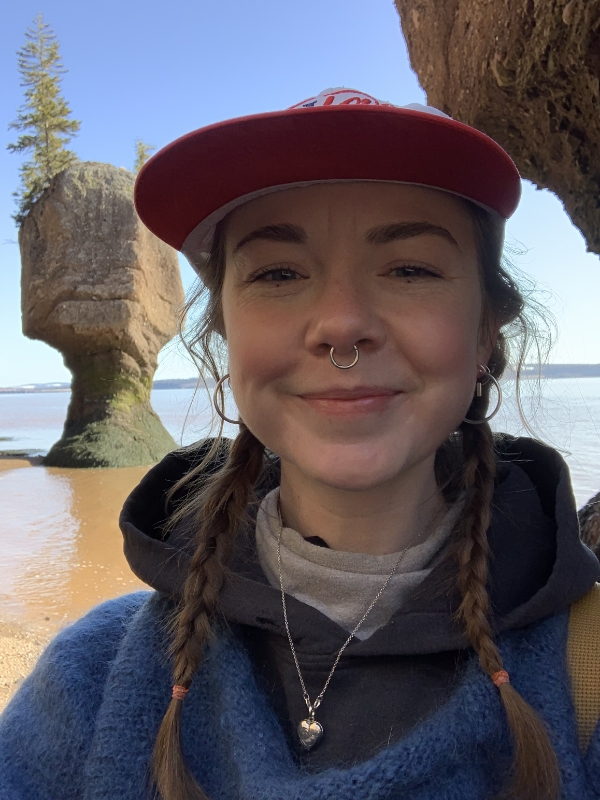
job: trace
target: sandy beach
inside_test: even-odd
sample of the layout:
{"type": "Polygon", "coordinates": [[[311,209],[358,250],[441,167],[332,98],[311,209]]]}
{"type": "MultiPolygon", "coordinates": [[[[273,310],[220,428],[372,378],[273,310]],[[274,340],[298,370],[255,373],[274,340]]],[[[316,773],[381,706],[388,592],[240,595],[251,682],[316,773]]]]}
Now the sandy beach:
{"type": "Polygon", "coordinates": [[[42,467],[39,458],[0,457],[0,504],[3,510],[3,519],[0,531],[0,713],[35,665],[46,646],[62,628],[83,616],[93,607],[108,599],[149,587],[132,573],[123,554],[122,536],[118,527],[118,516],[124,500],[150,467],[77,470],[42,467]]]}

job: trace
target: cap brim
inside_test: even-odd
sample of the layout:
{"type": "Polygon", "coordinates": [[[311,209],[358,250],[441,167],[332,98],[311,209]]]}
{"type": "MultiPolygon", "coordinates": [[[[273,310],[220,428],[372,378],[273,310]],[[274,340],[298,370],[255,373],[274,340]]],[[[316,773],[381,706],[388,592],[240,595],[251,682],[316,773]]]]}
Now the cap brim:
{"type": "Polygon", "coordinates": [[[470,126],[437,115],[387,106],[352,105],[295,109],[227,120],[192,132],[167,145],[147,162],[138,175],[134,195],[137,211],[144,224],[164,241],[180,251],[190,235],[207,220],[211,227],[243,198],[260,195],[267,188],[328,181],[368,180],[417,184],[451,192],[470,199],[508,219],[517,207],[521,190],[519,173],[511,158],[496,142],[470,126]]]}

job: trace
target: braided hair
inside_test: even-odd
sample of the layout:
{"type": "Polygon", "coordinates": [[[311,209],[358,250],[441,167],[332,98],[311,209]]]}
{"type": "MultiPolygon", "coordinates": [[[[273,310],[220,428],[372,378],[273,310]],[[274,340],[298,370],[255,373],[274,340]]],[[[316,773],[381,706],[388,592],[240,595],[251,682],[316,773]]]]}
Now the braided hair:
{"type": "MultiPolygon", "coordinates": [[[[212,628],[227,563],[235,546],[235,537],[251,503],[256,501],[255,487],[266,467],[264,447],[243,423],[219,469],[208,477],[202,472],[221,445],[222,421],[218,436],[206,457],[171,489],[168,498],[188,486],[187,500],[174,511],[168,524],[190,517],[195,520],[196,546],[180,602],[167,624],[172,640],[168,651],[173,661],[173,683],[188,688],[202,659],[203,649],[212,636],[212,628]]],[[[462,600],[456,614],[483,669],[490,677],[504,668],[489,619],[490,607],[487,586],[489,548],[487,538],[495,481],[496,463],[492,431],[486,422],[474,425],[463,422],[457,432],[441,446],[436,457],[436,478],[447,499],[455,499],[460,492],[465,492],[465,506],[453,529],[451,557],[455,563],[454,580],[462,600]]],[[[498,380],[506,368],[511,342],[517,342],[516,385],[528,348],[532,326],[526,317],[524,297],[502,264],[504,228],[484,210],[467,200],[462,200],[472,219],[477,240],[484,307],[482,326],[494,319],[501,326],[488,366],[492,375],[498,380]]],[[[501,797],[522,800],[558,800],[561,781],[556,757],[542,719],[508,681],[498,686],[513,740],[513,768],[501,797]]],[[[180,323],[180,336],[201,373],[220,380],[216,356],[224,331],[220,301],[225,269],[224,220],[217,225],[212,252],[206,262],[198,264],[202,282],[185,306],[180,323]],[[189,312],[202,305],[204,309],[189,343],[183,335],[183,323],[189,312]]],[[[151,775],[162,800],[209,800],[188,769],[181,750],[180,735],[181,700],[174,696],[160,725],[150,765],[151,775]]],[[[474,397],[466,418],[477,421],[483,420],[489,403],[490,382],[484,382],[481,397],[474,397]]]]}
{"type": "MultiPolygon", "coordinates": [[[[455,553],[457,565],[456,585],[462,599],[455,617],[464,624],[469,642],[477,654],[482,668],[490,678],[503,669],[502,657],[495,643],[489,619],[489,600],[486,588],[489,550],[486,532],[490,522],[496,463],[491,429],[487,423],[475,426],[463,423],[461,427],[464,459],[463,486],[466,491],[465,507],[458,525],[455,553]]],[[[555,800],[559,795],[560,779],[557,760],[544,724],[538,714],[521,696],[509,682],[503,682],[498,687],[512,735],[514,750],[513,776],[506,796],[523,800],[555,800]]],[[[484,414],[488,399],[476,398],[471,407],[470,414],[477,411],[478,405],[484,414]]]]}
{"type": "MultiPolygon", "coordinates": [[[[213,636],[211,622],[217,609],[219,595],[225,576],[225,567],[232,553],[235,535],[245,514],[252,490],[262,471],[264,447],[242,423],[237,437],[231,446],[226,463],[214,474],[208,478],[200,489],[200,502],[195,512],[197,527],[196,548],[191,560],[180,601],[167,623],[167,629],[172,638],[168,650],[173,666],[173,683],[188,689],[202,659],[204,646],[213,636]]],[[[162,798],[193,798],[197,800],[207,800],[184,763],[180,745],[180,722],[181,700],[173,697],[160,727],[155,744],[153,758],[162,767],[156,771],[156,786],[162,798]]],[[[218,438],[204,461],[210,459],[218,443],[218,438]]]]}

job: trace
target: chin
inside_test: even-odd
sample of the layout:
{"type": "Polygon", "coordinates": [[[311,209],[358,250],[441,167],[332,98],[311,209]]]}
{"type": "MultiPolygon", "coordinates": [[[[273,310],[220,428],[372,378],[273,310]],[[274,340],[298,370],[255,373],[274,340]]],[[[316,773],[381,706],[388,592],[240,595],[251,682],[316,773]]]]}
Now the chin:
{"type": "Polygon", "coordinates": [[[383,447],[380,443],[357,443],[341,445],[322,444],[316,454],[313,449],[309,452],[297,453],[294,462],[299,469],[314,480],[333,488],[348,491],[365,491],[384,484],[394,479],[405,469],[411,466],[398,448],[383,447]]]}
{"type": "Polygon", "coordinates": [[[334,474],[325,471],[321,473],[310,472],[312,478],[323,485],[340,491],[355,492],[363,492],[371,490],[386,483],[395,476],[391,474],[385,474],[380,476],[349,471],[342,473],[334,474]]]}

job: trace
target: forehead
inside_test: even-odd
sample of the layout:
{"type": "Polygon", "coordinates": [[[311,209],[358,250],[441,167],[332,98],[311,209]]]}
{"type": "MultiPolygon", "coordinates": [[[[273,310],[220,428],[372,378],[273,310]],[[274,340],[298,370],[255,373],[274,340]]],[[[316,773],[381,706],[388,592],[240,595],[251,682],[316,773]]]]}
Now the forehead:
{"type": "Polygon", "coordinates": [[[371,181],[349,182],[327,183],[287,189],[254,199],[232,211],[227,219],[225,229],[228,242],[258,227],[281,222],[292,222],[305,228],[309,236],[312,229],[334,224],[367,229],[379,224],[407,221],[423,221],[445,227],[465,244],[473,241],[473,222],[466,203],[460,197],[439,190],[419,186],[371,181]]]}

